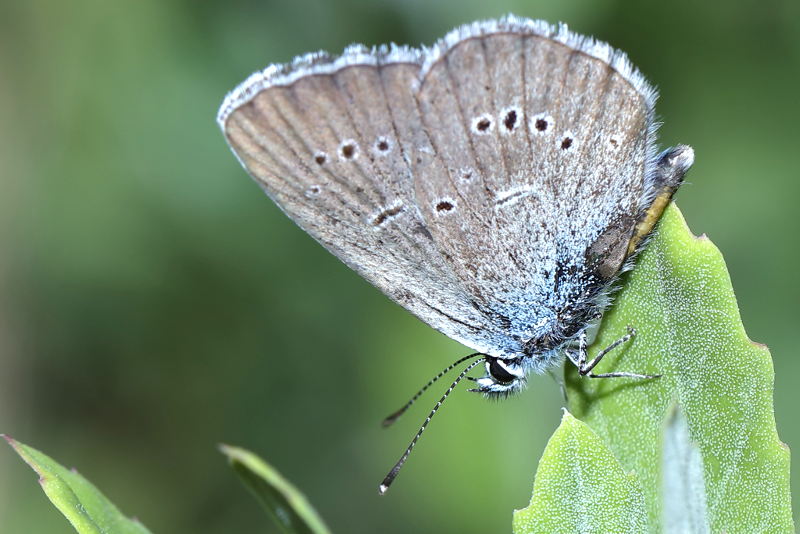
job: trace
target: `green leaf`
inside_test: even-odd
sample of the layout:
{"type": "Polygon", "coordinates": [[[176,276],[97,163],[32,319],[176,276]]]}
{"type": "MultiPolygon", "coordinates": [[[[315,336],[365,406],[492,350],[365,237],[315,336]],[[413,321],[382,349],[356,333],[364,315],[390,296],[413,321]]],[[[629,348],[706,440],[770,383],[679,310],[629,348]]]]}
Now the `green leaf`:
{"type": "Polygon", "coordinates": [[[317,513],[304,496],[276,470],[250,451],[227,445],[221,445],[220,449],[228,458],[233,468],[245,484],[268,511],[276,523],[285,533],[295,534],[330,534],[329,530],[317,513]]]}
{"type": "Polygon", "coordinates": [[[606,316],[589,356],[623,336],[629,324],[638,332],[631,342],[609,353],[594,372],[622,371],[663,374],[662,378],[653,380],[580,378],[572,365],[567,365],[566,380],[570,410],[600,436],[627,471],[635,472],[644,490],[651,532],[661,532],[661,479],[662,431],[671,413],[671,406],[677,402],[685,414],[690,439],[700,452],[707,498],[708,521],[711,532],[742,533],[767,532],[794,532],[789,491],[789,451],[777,436],[772,404],[773,368],[768,349],[749,340],[742,325],[727,269],[719,250],[705,237],[693,237],[676,206],[672,205],[664,213],[658,231],[630,273],[606,316]]]}
{"type": "Polygon", "coordinates": [[[514,534],[553,533],[640,533],[646,529],[647,519],[641,487],[633,475],[628,475],[600,438],[586,425],[565,411],[561,424],[549,441],[538,466],[531,503],[526,509],[514,511],[513,526],[514,534]]]}
{"type": "Polygon", "coordinates": [[[125,517],[97,488],[74,470],[68,470],[43,453],[4,435],[6,440],[20,456],[39,476],[39,481],[46,495],[70,522],[77,532],[84,534],[148,534],[149,532],[138,520],[125,517]]]}
{"type": "Polygon", "coordinates": [[[708,523],[707,496],[701,454],[696,444],[691,441],[687,422],[681,410],[676,406],[669,419],[664,434],[662,457],[662,499],[663,503],[662,514],[663,531],[667,534],[706,534],[711,531],[708,523]]]}

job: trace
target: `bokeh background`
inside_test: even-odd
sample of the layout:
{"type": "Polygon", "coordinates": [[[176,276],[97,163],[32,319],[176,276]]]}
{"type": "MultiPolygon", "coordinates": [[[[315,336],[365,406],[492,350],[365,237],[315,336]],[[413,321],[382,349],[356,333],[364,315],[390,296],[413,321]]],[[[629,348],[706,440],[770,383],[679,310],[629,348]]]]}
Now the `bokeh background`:
{"type": "MultiPolygon", "coordinates": [[[[223,441],[256,450],[304,490],[335,532],[508,532],[512,509],[527,505],[538,459],[560,416],[561,395],[550,376],[533,379],[527,393],[501,403],[488,403],[462,390],[455,393],[429,430],[389,496],[379,499],[375,486],[405,446],[437,395],[427,398],[394,428],[384,432],[377,423],[437,370],[466,351],[395,306],[295,227],[251,182],[230,153],[213,119],[223,96],[252,71],[317,48],[338,51],[351,42],[429,44],[457,24],[508,13],[561,21],[624,49],[660,91],[661,145],[693,144],[698,160],[677,200],[695,233],[707,233],[725,254],[748,334],[771,347],[776,369],[775,403],[779,434],[790,446],[800,444],[798,329],[798,222],[800,126],[800,4],[795,0],[745,0],[734,2],[583,0],[544,1],[298,0],[293,2],[154,0],[31,0],[0,5],[0,430],[39,448],[86,475],[123,509],[157,533],[272,532],[273,528],[215,449],[223,441]]],[[[40,492],[33,473],[8,450],[0,449],[0,530],[11,533],[67,533],[73,531],[40,492]]]]}

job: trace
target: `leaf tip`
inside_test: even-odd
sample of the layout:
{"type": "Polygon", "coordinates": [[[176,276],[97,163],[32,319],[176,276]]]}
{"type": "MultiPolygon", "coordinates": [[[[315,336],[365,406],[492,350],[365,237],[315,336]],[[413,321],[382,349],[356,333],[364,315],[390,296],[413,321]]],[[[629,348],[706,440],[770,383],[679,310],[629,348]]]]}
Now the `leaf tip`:
{"type": "Polygon", "coordinates": [[[581,423],[574,415],[570,413],[567,407],[562,407],[562,418],[558,429],[573,429],[581,423]]]}
{"type": "Polygon", "coordinates": [[[38,472],[36,465],[31,456],[29,448],[24,444],[14,439],[10,436],[6,434],[0,434],[6,441],[22,459],[36,471],[38,472]]]}
{"type": "Polygon", "coordinates": [[[228,444],[222,443],[218,443],[218,450],[227,458],[230,463],[241,462],[243,458],[243,450],[237,447],[228,444]]]}

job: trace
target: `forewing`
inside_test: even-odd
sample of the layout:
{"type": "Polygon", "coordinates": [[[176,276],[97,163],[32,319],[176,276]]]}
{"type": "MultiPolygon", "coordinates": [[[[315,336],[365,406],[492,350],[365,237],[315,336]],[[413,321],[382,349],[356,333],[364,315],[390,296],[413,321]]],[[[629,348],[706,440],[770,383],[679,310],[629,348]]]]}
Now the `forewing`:
{"type": "Polygon", "coordinates": [[[230,145],[250,174],[289,217],[335,255],[401,305],[438,330],[478,350],[489,351],[484,332],[489,329],[433,241],[417,207],[414,195],[412,169],[416,155],[430,150],[413,94],[420,68],[418,53],[402,49],[371,51],[353,47],[336,61],[314,56],[298,61],[295,65],[255,75],[227,98],[219,118],[230,145]]]}

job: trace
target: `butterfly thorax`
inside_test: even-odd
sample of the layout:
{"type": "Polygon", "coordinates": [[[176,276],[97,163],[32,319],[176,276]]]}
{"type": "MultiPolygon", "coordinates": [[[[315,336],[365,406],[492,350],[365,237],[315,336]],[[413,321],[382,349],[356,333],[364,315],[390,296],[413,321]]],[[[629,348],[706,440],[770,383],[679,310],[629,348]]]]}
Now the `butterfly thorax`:
{"type": "Polygon", "coordinates": [[[492,397],[505,396],[518,392],[525,387],[527,376],[532,373],[539,374],[562,361],[566,351],[574,347],[582,334],[596,325],[609,301],[608,295],[611,282],[588,272],[580,278],[584,283],[575,285],[576,291],[571,294],[561,294],[561,305],[554,309],[539,310],[541,318],[529,326],[528,331],[535,333],[521,342],[519,351],[498,356],[487,355],[485,364],[486,374],[482,377],[475,380],[478,386],[475,390],[492,397]]]}

